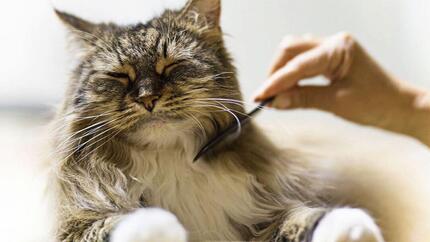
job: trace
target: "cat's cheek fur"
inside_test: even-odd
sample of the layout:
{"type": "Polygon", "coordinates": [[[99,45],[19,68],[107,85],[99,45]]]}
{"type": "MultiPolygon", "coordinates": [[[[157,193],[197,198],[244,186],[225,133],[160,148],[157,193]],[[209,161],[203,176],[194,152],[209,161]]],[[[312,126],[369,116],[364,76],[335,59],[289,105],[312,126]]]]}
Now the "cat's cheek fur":
{"type": "Polygon", "coordinates": [[[187,242],[187,234],[184,228],[173,214],[164,210],[156,208],[144,208],[138,210],[131,214],[126,216],[116,227],[111,234],[109,242],[173,242],[171,241],[180,242],[187,242]]]}
{"type": "Polygon", "coordinates": [[[378,227],[370,216],[360,209],[342,208],[338,209],[335,209],[324,216],[315,230],[313,236],[312,242],[324,242],[328,241],[333,242],[384,242],[380,231],[378,227]]]}

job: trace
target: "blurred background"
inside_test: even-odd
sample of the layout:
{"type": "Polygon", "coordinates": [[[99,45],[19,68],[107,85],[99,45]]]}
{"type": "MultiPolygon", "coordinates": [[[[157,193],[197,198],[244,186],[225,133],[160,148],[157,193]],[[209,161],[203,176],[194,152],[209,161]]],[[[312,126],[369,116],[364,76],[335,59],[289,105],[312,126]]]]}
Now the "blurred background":
{"type": "MultiPolygon", "coordinates": [[[[73,57],[67,48],[66,32],[52,11],[53,6],[92,21],[111,21],[124,24],[147,20],[162,12],[166,8],[178,8],[184,5],[185,0],[60,0],[52,2],[45,0],[15,0],[0,2],[0,54],[0,190],[2,194],[0,201],[0,233],[10,238],[2,241],[41,241],[48,225],[35,217],[41,217],[44,202],[40,200],[43,183],[40,179],[44,174],[35,173],[40,164],[47,133],[44,127],[52,115],[55,106],[62,98],[69,73],[73,65],[73,57]],[[31,232],[23,232],[23,228],[32,228],[31,232]]],[[[330,35],[340,31],[351,32],[384,67],[395,75],[416,85],[430,89],[429,71],[430,55],[430,1],[426,0],[288,0],[223,0],[222,26],[226,34],[226,41],[234,57],[245,98],[251,100],[252,95],[266,77],[266,71],[281,39],[286,35],[299,35],[311,33],[318,36],[330,35]]],[[[345,127],[343,137],[349,137],[347,133],[366,139],[368,132],[379,135],[372,136],[381,147],[387,147],[386,135],[344,122],[324,113],[313,111],[294,111],[281,114],[264,114],[260,119],[272,119],[289,124],[291,137],[310,130],[317,131],[324,127],[323,137],[328,137],[341,126],[345,127]]],[[[408,142],[418,150],[422,147],[407,138],[396,142],[404,144],[408,142]]],[[[362,142],[357,145],[364,150],[368,142],[362,142]]]]}
{"type": "MultiPolygon", "coordinates": [[[[251,95],[266,76],[266,70],[282,37],[287,34],[298,35],[310,33],[323,36],[342,31],[352,32],[374,56],[388,69],[399,77],[422,86],[430,87],[428,76],[428,63],[430,63],[430,30],[428,26],[430,19],[430,2],[425,0],[366,0],[362,1],[346,0],[267,0],[263,1],[251,0],[230,0],[223,3],[222,23],[228,45],[235,58],[246,98],[251,95]]],[[[112,21],[126,24],[146,20],[163,11],[166,7],[175,8],[182,7],[186,0],[94,0],[90,1],[76,0],[39,1],[18,0],[1,3],[0,13],[2,34],[0,49],[2,55],[0,66],[1,79],[0,84],[0,107],[39,108],[58,103],[62,96],[67,77],[71,67],[71,56],[66,47],[65,31],[52,12],[54,6],[93,21],[112,21]]]]}

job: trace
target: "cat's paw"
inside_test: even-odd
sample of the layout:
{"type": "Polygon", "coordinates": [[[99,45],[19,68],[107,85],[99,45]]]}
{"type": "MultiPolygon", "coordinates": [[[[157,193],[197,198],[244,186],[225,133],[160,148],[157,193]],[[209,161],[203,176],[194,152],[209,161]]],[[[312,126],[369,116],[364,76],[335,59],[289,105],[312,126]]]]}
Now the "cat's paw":
{"type": "Polygon", "coordinates": [[[358,209],[342,208],[340,209],[335,209],[324,216],[316,228],[312,237],[312,242],[382,242],[384,241],[382,236],[380,230],[371,217],[362,210],[358,209]]]}
{"type": "Polygon", "coordinates": [[[187,242],[187,235],[185,230],[173,214],[165,210],[154,208],[143,208],[125,217],[112,232],[110,238],[110,242],[187,242]]]}

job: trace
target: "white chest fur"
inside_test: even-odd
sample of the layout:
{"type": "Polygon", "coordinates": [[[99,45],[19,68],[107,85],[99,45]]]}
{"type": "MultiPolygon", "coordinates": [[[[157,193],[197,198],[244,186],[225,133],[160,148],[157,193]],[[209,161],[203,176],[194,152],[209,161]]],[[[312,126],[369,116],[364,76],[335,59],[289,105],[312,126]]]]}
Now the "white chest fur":
{"type": "Polygon", "coordinates": [[[149,207],[160,207],[174,213],[188,231],[191,240],[242,240],[240,233],[232,225],[230,219],[245,225],[252,225],[260,216],[267,216],[268,211],[263,211],[253,198],[252,189],[257,184],[253,176],[243,171],[232,171],[227,169],[209,168],[201,164],[192,164],[189,157],[185,153],[172,150],[161,150],[157,151],[134,151],[132,155],[135,166],[133,174],[139,182],[135,192],[144,194],[149,207]]]}

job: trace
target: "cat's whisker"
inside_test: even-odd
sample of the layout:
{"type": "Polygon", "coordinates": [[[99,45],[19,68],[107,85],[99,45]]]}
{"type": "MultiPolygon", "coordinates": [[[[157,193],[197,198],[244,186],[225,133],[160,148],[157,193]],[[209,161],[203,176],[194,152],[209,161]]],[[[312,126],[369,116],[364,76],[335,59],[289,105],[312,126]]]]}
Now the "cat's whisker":
{"type": "Polygon", "coordinates": [[[204,128],[203,124],[191,113],[189,113],[185,112],[184,114],[190,117],[195,121],[197,125],[200,129],[202,133],[203,137],[204,138],[206,139],[207,138],[207,134],[205,129],[204,128]]]}
{"type": "MultiPolygon", "coordinates": [[[[66,160],[73,155],[83,147],[87,144],[104,134],[108,132],[113,129],[114,126],[115,127],[115,124],[113,127],[107,129],[96,135],[88,140],[82,144],[78,143],[76,147],[71,150],[67,150],[61,153],[66,153],[72,151],[69,155],[65,157],[65,161],[66,160]]],[[[123,118],[123,116],[120,116],[110,121],[110,123],[112,123],[119,120],[123,118]]],[[[83,137],[80,137],[79,140],[82,140],[83,137]]]]}
{"type": "MultiPolygon", "coordinates": [[[[51,157],[56,154],[56,155],[60,155],[69,152],[74,149],[74,144],[75,146],[76,141],[80,140],[85,137],[89,135],[88,133],[89,131],[85,133],[84,134],[84,135],[80,137],[73,138],[74,135],[72,135],[68,137],[56,147],[54,151],[53,151],[47,156],[50,157],[51,157]]],[[[108,124],[103,124],[103,125],[96,127],[90,131],[95,131],[91,133],[93,133],[96,132],[101,129],[105,127],[108,124]]],[[[76,144],[79,145],[79,144],[80,143],[76,144]]]]}
{"type": "MultiPolygon", "coordinates": [[[[74,114],[81,114],[86,112],[83,112],[89,108],[87,107],[85,107],[85,110],[82,110],[79,108],[74,109],[67,112],[63,114],[63,118],[64,117],[74,114]]],[[[91,102],[87,103],[87,105],[91,104],[92,105],[98,105],[95,107],[93,107],[98,109],[101,106],[96,104],[99,104],[106,103],[106,101],[101,101],[99,102],[91,102]]],[[[57,120],[57,122],[60,121],[62,120],[57,120]]],[[[115,111],[114,109],[113,113],[115,111]]]]}
{"type": "Polygon", "coordinates": [[[236,102],[228,101],[213,99],[195,99],[198,101],[207,101],[211,102],[213,101],[225,104],[232,104],[243,108],[245,106],[241,103],[236,102]]]}
{"type": "Polygon", "coordinates": [[[241,111],[235,110],[236,109],[231,109],[222,104],[218,102],[216,102],[220,105],[222,105],[222,107],[215,104],[216,103],[210,102],[201,102],[203,101],[199,102],[204,105],[204,104],[208,104],[211,105],[216,106],[221,109],[225,111],[227,108],[230,111],[237,113],[246,117],[250,117],[249,116],[248,114],[241,111]]]}
{"type": "Polygon", "coordinates": [[[217,101],[215,101],[216,103],[224,107],[224,108],[236,113],[240,114],[247,117],[250,115],[247,114],[237,110],[231,109],[226,106],[221,102],[217,101]]]}
{"type": "Polygon", "coordinates": [[[234,72],[223,72],[216,74],[212,76],[211,77],[211,78],[216,80],[217,79],[226,78],[232,76],[230,75],[234,75],[234,72]],[[228,76],[223,76],[223,75],[227,75],[228,76]]]}
{"type": "Polygon", "coordinates": [[[237,99],[225,98],[202,98],[205,100],[211,100],[224,101],[228,101],[238,103],[250,105],[255,105],[255,103],[250,102],[237,99]]]}
{"type": "Polygon", "coordinates": [[[212,100],[221,101],[228,101],[240,103],[247,103],[244,101],[235,99],[223,98],[201,98],[198,100],[207,100],[214,101],[212,100]]]}
{"type": "Polygon", "coordinates": [[[209,91],[209,89],[205,88],[196,88],[187,92],[189,93],[187,94],[197,93],[202,92],[209,91]]]}
{"type": "Polygon", "coordinates": [[[112,111],[108,111],[98,115],[93,115],[87,116],[76,118],[76,121],[79,121],[89,119],[101,117],[107,116],[112,114],[113,113],[117,112],[119,110],[114,110],[112,111]]]}
{"type": "Polygon", "coordinates": [[[80,139],[84,138],[98,131],[98,130],[103,128],[109,124],[116,121],[118,119],[113,119],[115,120],[104,120],[92,125],[91,125],[76,132],[70,136],[58,146],[59,149],[63,147],[67,142],[72,143],[77,140],[80,139]],[[81,136],[75,139],[71,139],[75,136],[80,133],[87,130],[89,130],[86,132],[81,136]]]}
{"type": "Polygon", "coordinates": [[[80,121],[90,119],[94,119],[92,120],[99,118],[99,117],[103,117],[111,115],[114,113],[120,111],[118,110],[113,110],[115,111],[111,111],[103,113],[104,114],[90,116],[82,117],[77,118],[76,121],[80,121]]]}
{"type": "MultiPolygon", "coordinates": [[[[99,115],[87,116],[78,118],[72,120],[76,121],[80,121],[88,119],[93,119],[91,122],[100,117],[103,117],[111,115],[120,110],[113,110],[115,111],[110,111],[103,113],[99,115]]],[[[51,132],[56,133],[62,129],[63,129],[68,125],[67,121],[66,123],[53,129],[51,132]]],[[[73,118],[69,116],[74,113],[72,111],[71,113],[60,118],[55,122],[62,122],[68,118],[73,118]]]]}
{"type": "MultiPolygon", "coordinates": [[[[202,100],[216,100],[222,102],[230,102],[239,103],[244,105],[255,106],[255,103],[239,100],[235,99],[221,98],[206,98],[202,100]]],[[[261,110],[270,110],[272,109],[263,106],[259,106],[256,108],[259,108],[261,110]]]]}
{"type": "Polygon", "coordinates": [[[106,120],[103,120],[87,127],[77,131],[68,137],[61,143],[60,143],[58,147],[60,148],[68,142],[74,137],[79,134],[85,131],[89,130],[91,130],[87,132],[80,138],[86,137],[86,136],[91,134],[90,132],[99,129],[97,128],[101,128],[108,124],[106,120]],[[92,128],[97,127],[94,129],[92,128]]]}
{"type": "Polygon", "coordinates": [[[122,129],[121,127],[127,126],[126,123],[131,123],[134,118],[139,116],[139,114],[135,114],[130,117],[127,118],[129,119],[122,122],[124,123],[120,123],[113,127],[112,127],[111,131],[112,130],[118,129],[118,131],[109,137],[109,135],[106,135],[106,136],[99,139],[91,144],[86,148],[88,148],[97,143],[107,138],[108,140],[103,143],[91,151],[93,152],[88,152],[85,156],[79,159],[78,162],[84,159],[92,153],[96,152],[98,149],[110,141],[114,138],[121,132],[123,131],[123,127],[122,129]]]}
{"type": "MultiPolygon", "coordinates": [[[[116,129],[118,126],[119,125],[114,125],[116,126],[111,127],[94,137],[87,141],[83,144],[77,147],[70,155],[66,157],[66,159],[72,156],[77,152],[82,149],[82,150],[86,150],[98,142],[110,135],[106,134],[108,135],[104,135],[105,134],[111,131],[116,129]],[[83,149],[81,148],[84,147],[83,149]],[[103,134],[104,136],[102,136],[103,134]],[[96,139],[97,138],[99,139],[96,139]]],[[[80,154],[77,158],[76,163],[84,159],[82,158],[80,154]]],[[[91,153],[90,151],[89,153],[91,153]]],[[[85,156],[87,156],[86,154],[85,156]]]]}
{"type": "MultiPolygon", "coordinates": [[[[104,143],[98,146],[94,149],[92,151],[84,152],[76,158],[78,158],[75,163],[78,163],[86,158],[90,155],[92,154],[99,148],[107,142],[104,142],[104,143]],[[84,156],[80,156],[83,154],[85,154],[84,156]]],[[[85,149],[88,149],[99,142],[107,138],[108,137],[112,137],[108,134],[106,135],[105,135],[96,140],[95,140],[87,145],[86,145],[85,149]]],[[[106,133],[116,129],[116,128],[121,127],[117,125],[105,131],[104,133],[106,133]]],[[[116,134],[122,131],[123,130],[119,130],[116,134]]]]}
{"type": "MultiPolygon", "coordinates": [[[[71,141],[70,142],[66,147],[70,147],[68,148],[63,149],[65,150],[61,150],[61,149],[57,151],[57,154],[61,155],[62,154],[69,154],[70,152],[70,155],[66,156],[66,158],[70,157],[72,155],[80,149],[86,143],[82,144],[81,143],[83,137],[79,137],[71,141]]],[[[101,128],[97,128],[96,132],[102,131],[104,127],[99,127],[101,128]]]]}
{"type": "Polygon", "coordinates": [[[233,117],[236,121],[238,125],[238,128],[237,133],[240,133],[242,128],[241,125],[240,119],[237,116],[231,109],[226,108],[211,104],[207,105],[203,105],[200,107],[213,107],[224,111],[232,115],[233,117]]]}

